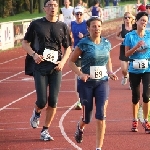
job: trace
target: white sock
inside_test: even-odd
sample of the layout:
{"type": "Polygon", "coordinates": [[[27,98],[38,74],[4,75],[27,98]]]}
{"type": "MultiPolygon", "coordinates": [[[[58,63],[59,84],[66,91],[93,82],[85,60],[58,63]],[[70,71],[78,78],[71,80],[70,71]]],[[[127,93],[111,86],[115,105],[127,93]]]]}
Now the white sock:
{"type": "Polygon", "coordinates": [[[96,148],[96,150],[101,150],[101,148],[96,148]]]}

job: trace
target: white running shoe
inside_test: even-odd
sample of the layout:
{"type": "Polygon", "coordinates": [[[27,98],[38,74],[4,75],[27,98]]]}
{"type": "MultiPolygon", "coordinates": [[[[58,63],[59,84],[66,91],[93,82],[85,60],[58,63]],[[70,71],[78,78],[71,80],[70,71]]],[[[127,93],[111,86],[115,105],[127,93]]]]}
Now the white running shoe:
{"type": "Polygon", "coordinates": [[[127,83],[128,77],[122,77],[121,85],[122,83],[122,85],[126,85],[127,83]]]}
{"type": "Polygon", "coordinates": [[[37,128],[39,125],[39,119],[40,117],[35,116],[35,110],[33,110],[33,113],[31,118],[30,119],[30,124],[32,127],[33,128],[37,128]]]}
{"type": "Polygon", "coordinates": [[[44,129],[41,133],[41,135],[40,139],[46,141],[53,141],[54,139],[55,138],[51,137],[47,129],[45,131],[44,129]]]}

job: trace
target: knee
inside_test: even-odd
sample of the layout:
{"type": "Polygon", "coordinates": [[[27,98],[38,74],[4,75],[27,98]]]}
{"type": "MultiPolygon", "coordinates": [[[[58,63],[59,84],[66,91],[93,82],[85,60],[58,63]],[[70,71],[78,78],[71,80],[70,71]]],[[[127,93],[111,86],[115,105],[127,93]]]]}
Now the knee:
{"type": "Polygon", "coordinates": [[[148,103],[150,101],[148,96],[143,96],[143,101],[144,103],[148,103]]]}
{"type": "MultiPolygon", "coordinates": [[[[135,92],[132,94],[132,103],[136,105],[139,101],[140,99],[140,95],[135,92]]],[[[133,88],[134,90],[134,87],[133,88]]]]}
{"type": "Polygon", "coordinates": [[[95,115],[95,118],[98,120],[105,120],[106,118],[104,115],[104,113],[100,115],[95,115]]]}
{"type": "Polygon", "coordinates": [[[48,105],[52,108],[56,108],[57,106],[57,104],[55,103],[51,103],[48,105]]]}
{"type": "Polygon", "coordinates": [[[36,101],[36,106],[41,109],[43,109],[46,105],[46,103],[42,102],[36,101]]]}
{"type": "Polygon", "coordinates": [[[82,118],[82,120],[85,124],[89,124],[91,121],[91,116],[90,118],[86,117],[87,118],[82,118]]]}
{"type": "Polygon", "coordinates": [[[105,113],[106,114],[105,110],[106,112],[105,104],[104,106],[98,107],[100,108],[96,110],[95,118],[98,120],[105,120],[106,117],[105,113]]]}
{"type": "Polygon", "coordinates": [[[55,97],[48,97],[48,106],[50,106],[52,108],[56,108],[57,107],[57,103],[58,99],[55,97]]]}
{"type": "Polygon", "coordinates": [[[132,99],[132,103],[136,105],[139,101],[139,99],[132,99]]]}

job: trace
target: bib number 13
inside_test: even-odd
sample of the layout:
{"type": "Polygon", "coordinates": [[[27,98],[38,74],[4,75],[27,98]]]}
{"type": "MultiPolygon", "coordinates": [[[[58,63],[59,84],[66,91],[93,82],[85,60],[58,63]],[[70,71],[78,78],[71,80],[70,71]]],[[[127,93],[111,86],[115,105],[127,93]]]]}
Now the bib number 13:
{"type": "Polygon", "coordinates": [[[148,68],[148,60],[146,59],[142,59],[144,60],[134,60],[133,63],[133,68],[136,69],[144,69],[148,68]]]}

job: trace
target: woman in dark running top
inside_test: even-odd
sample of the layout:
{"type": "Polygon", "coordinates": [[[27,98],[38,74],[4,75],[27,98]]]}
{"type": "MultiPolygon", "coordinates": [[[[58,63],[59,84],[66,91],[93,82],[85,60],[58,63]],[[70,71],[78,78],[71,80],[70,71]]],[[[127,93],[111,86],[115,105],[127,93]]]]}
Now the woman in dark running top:
{"type": "Polygon", "coordinates": [[[123,85],[127,84],[128,74],[128,64],[129,58],[125,56],[125,52],[124,39],[126,34],[132,30],[133,26],[132,24],[133,16],[130,12],[125,12],[123,20],[124,22],[124,23],[120,25],[122,26],[117,27],[117,31],[116,36],[117,39],[122,42],[120,46],[120,53],[119,58],[121,61],[121,68],[123,77],[122,78],[121,84],[123,85]]]}

